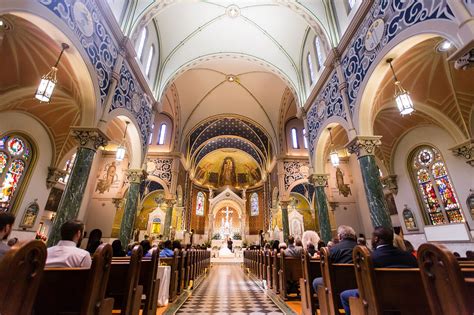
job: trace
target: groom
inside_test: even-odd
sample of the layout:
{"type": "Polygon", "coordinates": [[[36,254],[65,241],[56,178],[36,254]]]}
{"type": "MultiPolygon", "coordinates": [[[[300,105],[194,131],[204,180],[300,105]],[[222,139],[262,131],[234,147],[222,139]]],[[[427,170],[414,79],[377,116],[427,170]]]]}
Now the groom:
{"type": "Polygon", "coordinates": [[[228,238],[227,245],[228,249],[232,252],[232,247],[233,243],[231,238],[228,238]]]}

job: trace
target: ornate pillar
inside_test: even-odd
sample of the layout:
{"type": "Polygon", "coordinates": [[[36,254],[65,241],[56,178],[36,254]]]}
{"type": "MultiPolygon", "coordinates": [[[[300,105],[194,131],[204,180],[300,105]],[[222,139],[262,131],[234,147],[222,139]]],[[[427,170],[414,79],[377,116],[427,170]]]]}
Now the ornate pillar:
{"type": "Polygon", "coordinates": [[[82,202],[83,197],[87,184],[94,157],[97,149],[106,146],[109,138],[100,130],[96,128],[72,127],[72,135],[79,143],[76,155],[76,160],[71,171],[70,177],[66,186],[59,205],[54,222],[47,244],[49,246],[54,246],[60,239],[60,229],[63,223],[69,220],[76,218],[79,212],[82,202]]]}
{"type": "Polygon", "coordinates": [[[288,210],[289,200],[285,200],[287,201],[280,201],[281,208],[282,212],[282,218],[283,236],[284,242],[287,242],[288,241],[289,233],[289,225],[288,210]]]}
{"type": "Polygon", "coordinates": [[[146,178],[147,174],[144,170],[140,169],[129,169],[127,172],[127,178],[129,185],[124,211],[120,227],[119,238],[125,248],[131,240],[132,236],[133,230],[135,218],[136,218],[138,202],[141,182],[146,178]]]}
{"type": "Polygon", "coordinates": [[[166,213],[164,228],[164,231],[163,235],[165,238],[169,238],[170,236],[170,229],[171,225],[173,208],[176,201],[174,200],[176,199],[166,199],[166,204],[167,208],[166,213]]]}
{"type": "Polygon", "coordinates": [[[454,147],[450,149],[456,157],[457,156],[462,157],[466,159],[466,163],[474,167],[474,139],[471,139],[457,145],[454,147]]]}
{"type": "Polygon", "coordinates": [[[315,188],[315,194],[317,206],[320,231],[320,235],[322,240],[327,244],[332,238],[331,227],[329,218],[328,205],[327,198],[324,190],[327,185],[328,178],[328,174],[314,174],[310,176],[310,181],[315,188]]]}
{"type": "Polygon", "coordinates": [[[368,203],[373,228],[383,226],[391,229],[392,227],[391,221],[386,202],[384,197],[383,188],[380,179],[380,174],[375,159],[375,148],[381,144],[380,136],[357,136],[346,145],[350,153],[355,153],[358,158],[361,170],[366,196],[368,203]]]}

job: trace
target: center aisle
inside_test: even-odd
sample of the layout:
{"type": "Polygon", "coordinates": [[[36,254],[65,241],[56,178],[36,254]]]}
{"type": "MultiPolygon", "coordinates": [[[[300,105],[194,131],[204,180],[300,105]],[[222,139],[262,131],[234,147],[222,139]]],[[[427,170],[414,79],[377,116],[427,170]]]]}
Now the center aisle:
{"type": "Polygon", "coordinates": [[[242,269],[238,264],[230,264],[226,265],[218,264],[212,267],[209,275],[192,294],[179,310],[175,314],[256,314],[283,314],[280,310],[265,293],[262,289],[257,286],[252,280],[246,277],[242,269]]]}

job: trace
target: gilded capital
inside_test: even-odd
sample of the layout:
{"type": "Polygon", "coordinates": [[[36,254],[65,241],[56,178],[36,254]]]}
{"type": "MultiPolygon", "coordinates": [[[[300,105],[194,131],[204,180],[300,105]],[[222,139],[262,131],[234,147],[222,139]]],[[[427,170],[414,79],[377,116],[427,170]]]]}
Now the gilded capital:
{"type": "Polygon", "coordinates": [[[176,199],[172,198],[174,199],[165,199],[166,205],[169,208],[173,207],[176,203],[176,199]]]}
{"type": "Polygon", "coordinates": [[[76,127],[72,127],[71,132],[74,138],[78,141],[80,146],[88,148],[95,151],[101,147],[105,147],[109,140],[108,136],[99,129],[97,128],[76,127]]]}
{"type": "Polygon", "coordinates": [[[147,176],[148,175],[147,172],[141,169],[131,169],[127,170],[127,179],[129,182],[130,183],[141,183],[147,176]]]}
{"type": "Polygon", "coordinates": [[[311,174],[308,179],[311,184],[316,187],[326,187],[328,184],[328,179],[329,175],[327,174],[311,174]]]}
{"type": "Polygon", "coordinates": [[[290,204],[290,200],[283,200],[279,202],[281,207],[282,208],[287,209],[289,204],[290,204]]]}
{"type": "Polygon", "coordinates": [[[59,179],[60,179],[66,175],[66,171],[63,170],[58,168],[52,167],[48,167],[48,173],[46,181],[46,185],[48,189],[51,189],[54,185],[58,183],[59,179]]]}
{"type": "Polygon", "coordinates": [[[124,204],[125,198],[112,198],[112,202],[114,205],[116,209],[118,209],[124,206],[124,204]]]}
{"type": "Polygon", "coordinates": [[[456,157],[457,156],[462,157],[466,159],[466,163],[467,163],[472,166],[474,166],[474,139],[470,139],[450,149],[456,157]]]}
{"type": "Polygon", "coordinates": [[[357,136],[349,142],[346,147],[350,153],[355,153],[358,158],[369,155],[375,155],[375,148],[381,145],[381,136],[357,136]]]}

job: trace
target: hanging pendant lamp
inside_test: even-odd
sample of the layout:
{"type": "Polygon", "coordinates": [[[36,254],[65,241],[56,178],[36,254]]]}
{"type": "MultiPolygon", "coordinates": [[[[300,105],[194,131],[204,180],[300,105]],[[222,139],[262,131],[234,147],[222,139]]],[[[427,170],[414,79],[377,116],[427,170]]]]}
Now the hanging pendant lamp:
{"type": "Polygon", "coordinates": [[[42,76],[40,83],[37,89],[35,94],[35,98],[39,100],[40,102],[44,102],[49,103],[53,92],[57,82],[57,78],[56,75],[58,70],[58,66],[61,58],[65,50],[69,48],[69,45],[65,43],[62,43],[62,49],[55,64],[51,68],[51,69],[47,74],[42,76]]]}
{"type": "Polygon", "coordinates": [[[125,142],[126,138],[126,134],[129,123],[129,121],[126,121],[126,126],[121,144],[118,147],[116,153],[116,160],[119,161],[123,161],[124,158],[126,153],[125,142]]]}
{"type": "Polygon", "coordinates": [[[399,111],[402,116],[409,114],[411,114],[414,110],[414,106],[411,98],[408,91],[405,90],[396,76],[396,74],[392,65],[393,58],[390,58],[385,61],[390,64],[390,66],[393,76],[395,87],[395,93],[394,95],[397,105],[399,111]]]}
{"type": "Polygon", "coordinates": [[[339,158],[338,154],[334,147],[333,139],[332,137],[331,128],[328,128],[328,130],[330,134],[331,146],[332,150],[330,154],[330,159],[333,166],[335,167],[339,166],[340,161],[339,158]]]}

